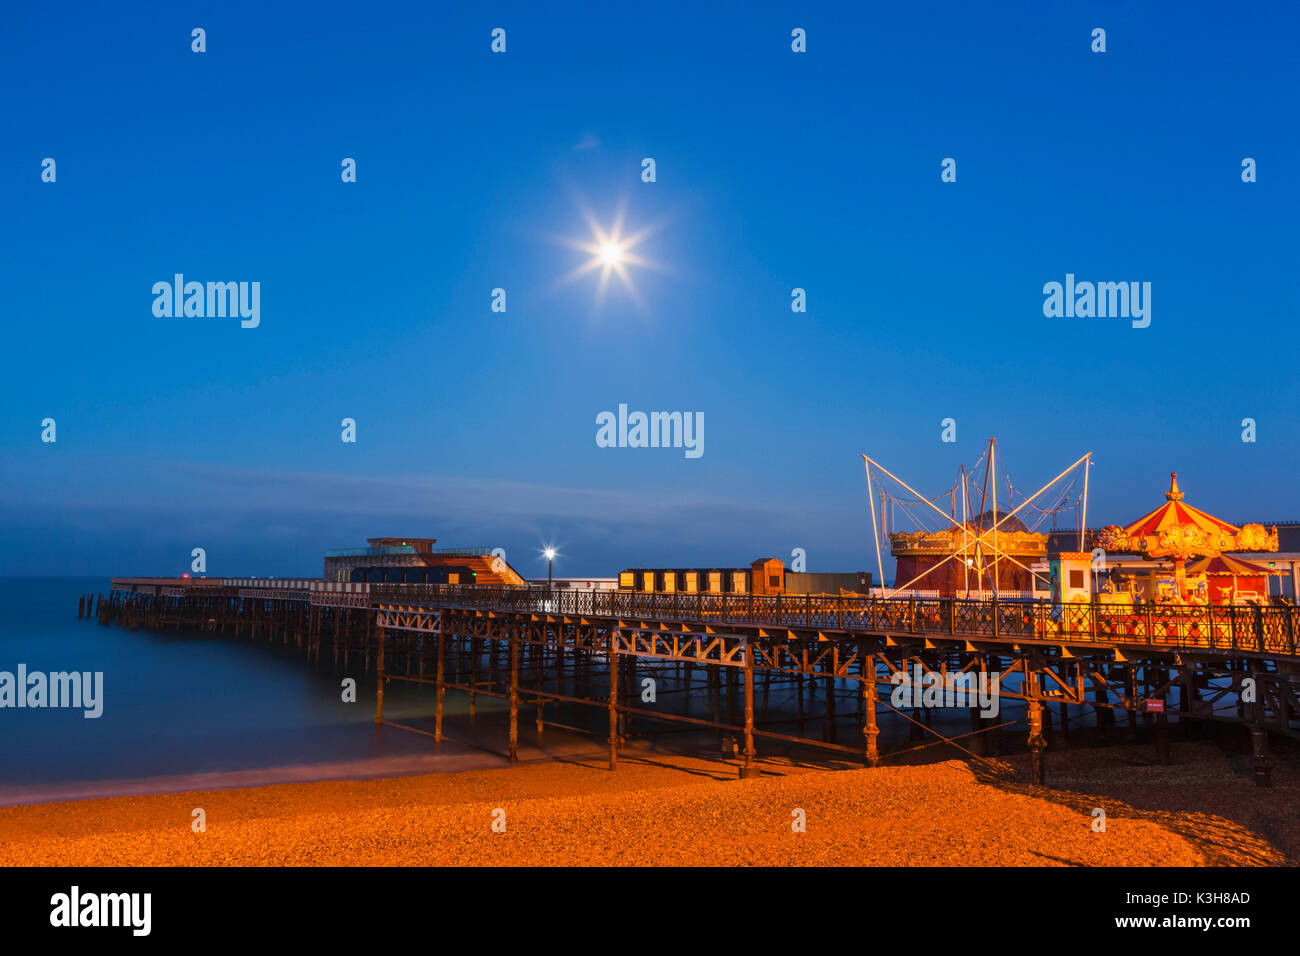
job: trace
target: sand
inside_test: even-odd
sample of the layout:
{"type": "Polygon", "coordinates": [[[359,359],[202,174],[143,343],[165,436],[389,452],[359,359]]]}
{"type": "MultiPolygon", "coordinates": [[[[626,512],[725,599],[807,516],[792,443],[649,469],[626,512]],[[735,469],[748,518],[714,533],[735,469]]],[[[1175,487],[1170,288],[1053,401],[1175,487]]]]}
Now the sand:
{"type": "Polygon", "coordinates": [[[1258,790],[1237,760],[1209,744],[1177,745],[1174,767],[1157,767],[1138,750],[1073,751],[1057,760],[1056,790],[1030,789],[1022,761],[1008,761],[1016,778],[1001,778],[960,761],[866,769],[832,769],[769,757],[761,780],[736,780],[736,765],[719,760],[648,753],[626,757],[612,774],[597,754],[498,769],[361,781],[342,781],[89,800],[0,809],[0,865],[797,865],[959,865],[963,866],[1289,864],[1297,850],[1294,817],[1300,774],[1280,766],[1273,790],[1258,790]],[[1106,832],[1093,830],[1094,807],[1106,810],[1106,832]],[[193,809],[205,810],[206,832],[192,830],[193,809]],[[793,830],[800,810],[807,830],[793,830]]]}

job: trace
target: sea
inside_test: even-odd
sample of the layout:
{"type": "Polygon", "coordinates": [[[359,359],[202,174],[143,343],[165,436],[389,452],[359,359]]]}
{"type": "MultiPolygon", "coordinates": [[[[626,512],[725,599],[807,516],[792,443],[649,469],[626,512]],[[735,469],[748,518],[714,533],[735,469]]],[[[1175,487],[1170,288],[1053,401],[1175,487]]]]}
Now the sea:
{"type": "MultiPolygon", "coordinates": [[[[85,717],[83,709],[0,707],[0,805],[101,796],[458,770],[499,765],[502,758],[476,745],[445,743],[436,754],[430,737],[374,725],[377,680],[355,655],[349,667],[337,666],[327,649],[314,661],[303,648],[230,635],[190,634],[105,626],[76,616],[81,593],[108,594],[107,578],[0,578],[0,672],[86,672],[103,674],[101,716],[85,717]],[[356,680],[356,702],[344,702],[343,680],[356,680]]],[[[385,688],[385,718],[416,723],[432,714],[434,689],[392,681],[385,688]]],[[[446,712],[452,719],[469,709],[464,695],[446,694],[446,712]]],[[[479,697],[480,715],[502,706],[495,699],[479,697]]]]}

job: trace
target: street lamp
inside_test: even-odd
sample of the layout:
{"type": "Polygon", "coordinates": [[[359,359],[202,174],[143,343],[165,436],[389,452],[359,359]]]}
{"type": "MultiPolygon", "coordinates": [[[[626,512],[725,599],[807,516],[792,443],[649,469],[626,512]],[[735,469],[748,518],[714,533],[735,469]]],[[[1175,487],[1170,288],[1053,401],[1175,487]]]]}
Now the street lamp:
{"type": "Polygon", "coordinates": [[[555,547],[547,547],[542,552],[543,556],[548,560],[548,590],[550,590],[552,585],[552,563],[557,554],[555,547]]]}

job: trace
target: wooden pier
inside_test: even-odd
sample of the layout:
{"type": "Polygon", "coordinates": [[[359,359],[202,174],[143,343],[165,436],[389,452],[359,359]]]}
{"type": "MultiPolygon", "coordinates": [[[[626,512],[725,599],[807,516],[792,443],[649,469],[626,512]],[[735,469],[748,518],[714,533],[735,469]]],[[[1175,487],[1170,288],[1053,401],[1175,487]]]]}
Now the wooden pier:
{"type": "Polygon", "coordinates": [[[337,584],[311,580],[114,578],[110,596],[82,600],[81,612],[106,624],[232,634],[304,647],[315,658],[327,644],[335,661],[375,660],[378,695],[376,723],[443,738],[446,691],[465,693],[473,715],[480,695],[508,701],[508,757],[518,759],[520,706],[531,709],[539,736],[548,723],[568,731],[593,730],[554,722],[558,707],[605,710],[609,767],[616,768],[620,748],[633,732],[706,731],[721,735],[724,750],[742,758],[741,777],[758,776],[758,740],[770,740],[851,757],[872,766],[922,747],[946,745],[998,772],[1005,732],[1023,734],[1035,785],[1045,782],[1045,756],[1087,725],[1103,744],[1122,734],[1130,741],[1152,738],[1158,760],[1168,762],[1171,717],[1185,736],[1209,720],[1248,727],[1257,784],[1270,784],[1269,733],[1300,738],[1296,608],[1286,607],[1145,607],[1134,610],[1105,605],[850,597],[669,594],[459,586],[337,584]],[[971,705],[969,733],[946,736],[931,726],[932,708],[894,707],[890,696],[900,676],[919,673],[944,685],[956,674],[992,682],[1000,700],[1024,704],[1023,718],[984,717],[971,705]],[[431,685],[436,689],[432,732],[384,719],[383,688],[393,680],[431,685]],[[895,713],[913,730],[906,748],[881,753],[879,716],[895,713]],[[708,716],[686,714],[676,700],[703,702],[708,716]],[[840,739],[844,724],[852,718],[855,733],[840,739]],[[790,702],[784,709],[769,706],[773,696],[790,702]],[[642,699],[653,686],[654,707],[642,699]]]}

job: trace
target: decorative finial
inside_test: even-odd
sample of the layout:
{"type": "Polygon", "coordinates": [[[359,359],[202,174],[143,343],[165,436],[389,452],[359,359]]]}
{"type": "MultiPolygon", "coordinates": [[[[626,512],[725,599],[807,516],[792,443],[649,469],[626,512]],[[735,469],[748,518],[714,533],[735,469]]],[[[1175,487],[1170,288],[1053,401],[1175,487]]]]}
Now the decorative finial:
{"type": "Polygon", "coordinates": [[[1170,489],[1165,496],[1169,501],[1177,501],[1182,499],[1183,495],[1178,486],[1176,472],[1171,472],[1171,484],[1170,489]]]}

